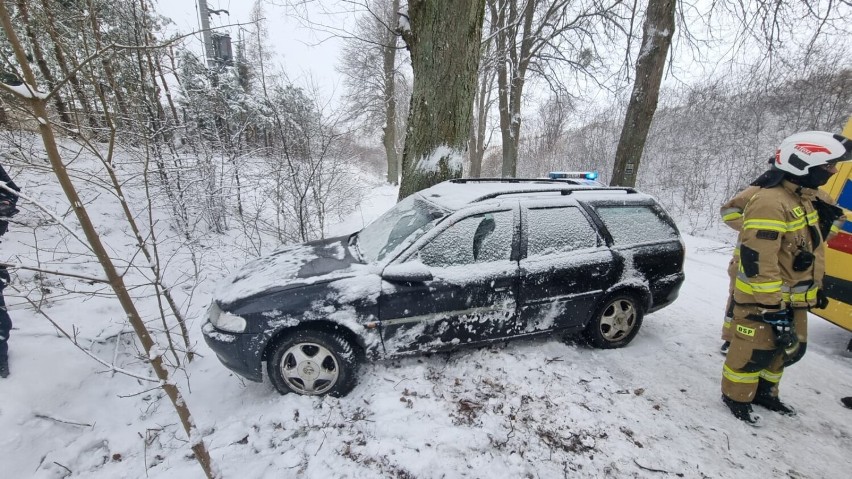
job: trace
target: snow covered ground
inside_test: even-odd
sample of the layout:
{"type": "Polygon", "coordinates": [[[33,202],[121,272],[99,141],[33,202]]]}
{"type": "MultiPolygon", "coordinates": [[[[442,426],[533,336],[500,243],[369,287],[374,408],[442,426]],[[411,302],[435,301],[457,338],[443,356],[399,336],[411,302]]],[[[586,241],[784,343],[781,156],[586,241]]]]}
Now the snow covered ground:
{"type": "MultiPolygon", "coordinates": [[[[736,421],[720,402],[720,376],[723,359],[717,349],[727,286],[726,268],[731,246],[715,240],[687,236],[686,281],[676,304],[646,317],[638,337],[625,349],[602,351],[552,338],[423,357],[368,364],[362,368],[360,382],[349,396],[340,399],[281,396],[267,383],[246,382],[223,367],[203,342],[200,329],[209,299],[221,275],[213,270],[196,284],[183,286],[182,300],[189,305],[190,333],[200,356],[176,376],[216,466],[226,478],[478,478],[635,477],[736,478],[749,477],[848,478],[852,445],[852,411],[842,408],[839,397],[852,395],[852,360],[843,353],[851,334],[812,315],[808,354],[784,374],[781,397],[799,409],[797,418],[762,411],[765,427],[753,428],[736,421]]],[[[5,292],[15,324],[10,343],[11,377],[0,381],[0,476],[7,478],[203,478],[171,405],[160,391],[137,379],[110,372],[77,349],[20,298],[13,288],[25,288],[34,275],[18,272],[19,281],[5,292]]],[[[86,300],[54,298],[43,311],[71,332],[73,324],[86,333],[80,337],[100,358],[145,373],[117,302],[102,296],[86,300]]],[[[397,191],[390,187],[375,188],[362,207],[330,233],[352,232],[394,203],[397,191]]],[[[218,243],[207,250],[206,263],[220,263],[224,270],[242,264],[247,258],[218,243]]],[[[25,250],[34,240],[13,226],[0,247],[6,258],[25,250]]],[[[76,281],[65,278],[65,288],[76,281]]]]}

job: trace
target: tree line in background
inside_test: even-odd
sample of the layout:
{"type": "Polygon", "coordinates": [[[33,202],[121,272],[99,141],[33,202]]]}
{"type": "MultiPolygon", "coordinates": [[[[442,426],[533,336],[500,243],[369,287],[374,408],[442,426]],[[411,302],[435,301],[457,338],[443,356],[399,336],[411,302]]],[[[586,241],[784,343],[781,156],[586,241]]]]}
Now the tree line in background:
{"type": "MultiPolygon", "coordinates": [[[[629,81],[650,48],[639,31],[646,4],[616,0],[491,0],[463,3],[482,15],[461,16],[461,4],[447,5],[425,1],[357,0],[347,3],[363,8],[346,40],[338,66],[345,89],[341,104],[333,109],[318,90],[293,85],[272,58],[267,29],[270,22],[261,1],[256,2],[250,23],[239,27],[233,61],[212,68],[189,47],[187,38],[169,38],[162,34],[165,20],[156,14],[148,0],[13,0],[9,4],[39,83],[52,92],[50,110],[63,133],[93,142],[109,140],[150,162],[177,222],[188,239],[195,228],[220,232],[238,226],[254,239],[250,247],[255,254],[265,249],[261,238],[271,237],[280,243],[321,238],[329,219],[352,208],[360,196],[356,183],[346,180],[358,170],[383,171],[389,184],[408,179],[401,196],[447,178],[462,176],[540,176],[552,169],[596,169],[606,181],[618,182],[615,158],[635,138],[620,138],[646,127],[649,145],[621,154],[620,163],[631,161],[638,186],[652,193],[659,175],[639,169],[640,154],[653,155],[659,128],[651,123],[657,100],[626,119],[630,101],[654,86],[629,81]],[[439,46],[458,36],[461,46],[476,43],[459,35],[449,35],[448,19],[459,19],[460,31],[481,27],[479,48],[469,52],[466,66],[441,60],[439,46]],[[432,28],[416,29],[430,15],[443,24],[441,41],[423,38],[432,28]],[[588,88],[611,93],[614,100],[603,105],[587,101],[588,88]],[[447,72],[460,74],[467,67],[464,82],[446,84],[447,72]],[[618,135],[596,127],[601,122],[620,125],[618,135]],[[433,153],[441,148],[454,153],[444,158],[433,153]],[[414,65],[417,59],[435,61],[434,65],[414,65]]],[[[822,28],[804,36],[810,42],[803,51],[792,48],[793,18],[804,10],[804,26],[821,10],[808,11],[809,1],[780,5],[758,2],[746,7],[720,1],[712,12],[746,25],[735,29],[768,51],[750,65],[664,91],[664,109],[699,113],[685,91],[706,88],[713,82],[737,83],[716,90],[718,100],[737,108],[742,83],[752,85],[750,95],[767,95],[786,82],[799,82],[819,102],[825,94],[848,99],[849,91],[821,91],[821,83],[808,77],[842,75],[849,64],[822,39],[849,5],[841,4],[823,15],[822,28]]],[[[707,46],[710,41],[687,27],[686,3],[677,3],[679,54],[707,46]]],[[[811,123],[798,122],[796,128],[837,129],[844,121],[835,110],[811,109],[811,123]]],[[[15,116],[15,99],[2,95],[10,115],[15,116]]],[[[708,135],[726,128],[721,121],[708,128],[708,135]]],[[[778,132],[763,130],[769,142],[777,141],[778,132]]],[[[810,110],[804,94],[795,109],[810,110]]],[[[460,58],[459,47],[449,47],[450,57],[460,58]]],[[[677,125],[698,124],[698,119],[682,119],[677,125]]],[[[739,128],[727,133],[741,135],[750,130],[739,128]]],[[[17,72],[14,65],[5,65],[6,74],[17,72]]],[[[728,138],[722,145],[741,142],[740,138],[728,138]]],[[[685,167],[694,160],[681,155],[685,167]]],[[[730,179],[726,183],[742,184],[743,179],[730,179]]],[[[730,46],[744,48],[745,39],[730,46]]]]}
{"type": "MultiPolygon", "coordinates": [[[[36,308],[50,300],[47,275],[71,275],[61,267],[72,257],[88,282],[113,289],[145,349],[142,361],[151,364],[191,435],[189,412],[169,377],[194,358],[184,318],[191,301],[165,280],[171,254],[184,251],[195,268],[183,280],[197,284],[207,267],[200,254],[213,237],[228,238],[253,257],[283,244],[322,238],[329,225],[353,209],[378,173],[405,195],[444,179],[462,176],[539,177],[552,170],[599,170],[604,180],[618,181],[629,162],[636,186],[654,195],[694,233],[716,225],[717,207],[762,171],[778,140],[792,132],[809,129],[838,130],[852,110],[852,72],[841,36],[849,2],[838,2],[830,12],[811,2],[714,2],[707,23],[725,13],[738,35],[730,49],[764,48],[767,53],[735,67],[658,92],[669,44],[680,55],[725,43],[690,30],[689,16],[697,7],[682,1],[627,2],[619,0],[352,0],[362,13],[346,37],[339,65],[346,91],[340,105],[331,105],[315,87],[293,85],[273,57],[263,1],[255,2],[250,22],[237,27],[234,58],[211,66],[192,44],[193,36],[166,35],[166,23],[149,0],[2,0],[3,27],[0,102],[4,165],[13,172],[26,169],[40,179],[24,191],[34,242],[33,252],[11,266],[35,273],[22,297],[36,308]],[[122,228],[140,251],[132,258],[111,258],[87,210],[107,197],[122,210],[122,228]],[[46,149],[35,149],[24,139],[25,131],[39,131],[46,149]],[[50,196],[51,171],[67,196],[65,202],[50,196]],[[650,5],[660,6],[665,21],[675,20],[677,27],[651,21],[650,5]],[[614,98],[600,105],[584,96],[593,89],[614,98]],[[154,317],[144,317],[136,305],[155,300],[154,317]],[[169,211],[168,221],[161,221],[158,211],[169,211]],[[802,25],[814,26],[804,33],[795,30],[802,25]],[[76,226],[64,221],[74,213],[76,226]]],[[[201,442],[192,445],[208,476],[216,476],[201,442]]],[[[99,360],[115,372],[116,364],[99,360]]],[[[79,346],[75,333],[65,335],[79,346]]]]}
{"type": "MultiPolygon", "coordinates": [[[[837,50],[810,52],[809,58],[792,59],[800,67],[768,78],[761,67],[744,71],[737,75],[720,74],[697,83],[663,92],[664,101],[651,124],[636,184],[640,189],[657,197],[691,234],[714,228],[719,223],[718,206],[745,187],[767,168],[778,142],[791,133],[813,129],[839,132],[852,111],[852,68],[843,61],[844,52],[837,50]]],[[[569,127],[567,117],[570,113],[547,103],[531,123],[531,130],[542,132],[523,140],[521,156],[530,160],[522,164],[520,176],[536,177],[553,170],[597,170],[605,182],[612,170],[624,111],[623,104],[580,112],[584,120],[579,128],[569,127]]],[[[486,160],[487,171],[497,175],[500,161],[496,154],[486,160]]]]}
{"type": "MultiPolygon", "coordinates": [[[[849,2],[824,4],[803,0],[792,2],[716,2],[706,6],[683,1],[657,0],[647,2],[591,1],[485,0],[477,84],[463,170],[437,172],[420,187],[455,176],[538,177],[553,169],[595,169],[612,185],[638,186],[654,194],[669,193],[681,184],[675,181],[659,188],[660,175],[650,168],[661,163],[648,156],[659,150],[660,126],[654,121],[663,73],[693,76],[662,92],[665,111],[686,111],[676,124],[683,128],[700,123],[701,113],[689,93],[722,82],[728,87],[715,89],[716,101],[745,110],[729,112],[733,118],[754,113],[741,97],[755,97],[755,101],[776,101],[773,89],[800,88],[801,95],[785,98],[801,119],[791,123],[780,106],[755,121],[776,124],[776,131],[761,127],[761,137],[745,133],[753,129],[729,128],[721,122],[699,127],[703,134],[695,141],[704,145],[706,136],[717,136],[719,157],[711,162],[680,152],[665,165],[694,172],[695,164],[749,161],[725,151],[732,144],[773,144],[794,131],[808,129],[839,130],[850,110],[844,100],[852,94],[842,82],[828,89],[819,78],[843,77],[851,66],[841,55],[849,41],[844,17],[852,12],[849,2]],[[700,65],[705,49],[739,52],[707,77],[696,77],[689,69],[700,65]],[[592,91],[610,93],[612,100],[601,104],[587,98],[592,91]],[[690,66],[675,69],[675,57],[692,59],[690,66]],[[644,153],[648,166],[639,169],[644,153]],[[821,103],[833,103],[828,110],[821,103]]],[[[374,60],[353,62],[354,55],[344,55],[342,72],[348,80],[346,102],[354,119],[370,118],[364,132],[385,139],[389,183],[397,182],[401,131],[416,139],[421,128],[407,128],[407,111],[387,106],[405,104],[418,70],[393,37],[396,3],[384,0],[346,2],[363,6],[366,12],[346,42],[347,53],[367,52],[374,60]],[[387,148],[389,138],[398,146],[387,148]]],[[[714,205],[689,201],[684,213],[693,226],[715,222],[714,205]]],[[[733,188],[751,180],[735,176],[763,166],[722,167],[725,188],[717,193],[720,198],[734,193],[733,188]]],[[[430,149],[409,164],[430,164],[430,149]]],[[[402,169],[402,177],[419,175],[418,168],[402,169]]],[[[433,125],[453,122],[440,116],[431,119],[433,125]]],[[[434,85],[430,89],[446,92],[449,85],[434,85]]],[[[399,16],[405,24],[409,14],[404,8],[399,16]]],[[[673,211],[683,211],[681,204],[671,204],[673,211]]]]}

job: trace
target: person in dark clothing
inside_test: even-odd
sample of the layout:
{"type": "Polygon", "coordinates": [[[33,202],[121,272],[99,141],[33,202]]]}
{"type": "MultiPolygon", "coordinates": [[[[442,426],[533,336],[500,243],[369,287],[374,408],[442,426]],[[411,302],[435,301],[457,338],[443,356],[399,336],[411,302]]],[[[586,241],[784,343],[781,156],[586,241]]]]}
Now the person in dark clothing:
{"type": "Polygon", "coordinates": [[[10,279],[8,272],[5,267],[0,266],[0,378],[6,378],[9,374],[8,351],[8,340],[12,326],[12,321],[7,311],[3,294],[3,290],[8,283],[10,279]]]}
{"type": "MultiPolygon", "coordinates": [[[[7,310],[3,294],[3,290],[10,281],[10,277],[8,272],[5,267],[0,266],[0,378],[8,377],[9,373],[8,354],[8,340],[12,326],[12,322],[7,310]]],[[[18,213],[16,206],[18,199],[18,195],[6,189],[7,188],[19,193],[20,188],[13,182],[4,168],[0,164],[0,181],[6,188],[0,187],[0,238],[4,235],[8,228],[8,219],[18,213]]]]}

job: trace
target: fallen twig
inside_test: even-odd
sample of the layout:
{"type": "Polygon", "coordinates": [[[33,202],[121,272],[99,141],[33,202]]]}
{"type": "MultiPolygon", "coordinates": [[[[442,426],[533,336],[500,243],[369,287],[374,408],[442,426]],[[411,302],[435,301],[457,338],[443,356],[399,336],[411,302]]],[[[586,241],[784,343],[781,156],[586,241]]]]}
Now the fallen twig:
{"type": "MultiPolygon", "coordinates": [[[[671,472],[665,470],[657,469],[646,467],[638,463],[639,462],[635,459],[632,461],[636,464],[635,465],[644,470],[655,472],[663,473],[667,474],[671,474],[671,472]]],[[[682,476],[682,474],[681,474],[677,474],[675,475],[682,476]]]]}
{"type": "Polygon", "coordinates": [[[51,461],[58,466],[59,466],[65,469],[69,474],[73,474],[73,472],[67,467],[55,461],[51,461]]]}
{"type": "Polygon", "coordinates": [[[92,427],[92,424],[82,423],[75,422],[56,418],[42,414],[37,413],[33,415],[37,418],[51,420],[53,421],[66,424],[82,427],[92,427]]]}

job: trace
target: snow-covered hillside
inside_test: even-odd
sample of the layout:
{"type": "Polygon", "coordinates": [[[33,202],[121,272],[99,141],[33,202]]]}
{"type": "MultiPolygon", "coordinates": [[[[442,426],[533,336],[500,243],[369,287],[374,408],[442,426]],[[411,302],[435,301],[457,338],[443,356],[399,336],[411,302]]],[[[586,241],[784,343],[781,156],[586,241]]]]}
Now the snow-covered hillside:
{"type": "MultiPolygon", "coordinates": [[[[365,365],[355,391],[342,399],[281,396],[268,384],[247,383],[226,369],[203,343],[200,328],[210,296],[223,271],[239,266],[249,258],[223,240],[205,250],[204,264],[219,264],[222,271],[206,270],[197,284],[181,286],[183,304],[188,306],[191,337],[200,356],[176,376],[216,466],[225,478],[470,478],[643,477],[730,478],[754,477],[847,478],[852,447],[852,411],[842,408],[838,398],[852,394],[852,360],[843,353],[851,334],[812,316],[808,352],[803,361],[786,371],[781,396],[800,411],[793,419],[762,410],[766,426],[754,429],[734,419],[720,402],[721,357],[719,334],[727,287],[726,265],[731,246],[715,240],[687,236],[686,281],[676,304],[646,317],[640,334],[628,348],[604,351],[552,338],[365,365]]],[[[78,350],[14,291],[32,287],[33,274],[19,273],[17,282],[6,292],[15,326],[10,343],[11,377],[0,381],[0,476],[11,478],[203,478],[171,404],[149,383],[111,372],[78,350]]],[[[103,359],[145,373],[118,302],[96,295],[88,300],[53,298],[42,310],[70,332],[75,324],[85,331],[80,342],[103,359]]],[[[329,233],[336,234],[355,230],[393,204],[397,193],[391,186],[374,189],[358,211],[329,233]]],[[[34,239],[13,226],[0,247],[5,259],[31,248],[34,239]]],[[[132,255],[132,242],[121,243],[117,231],[108,233],[117,257],[132,255]]],[[[64,287],[74,287],[75,280],[65,278],[64,287]]],[[[101,226],[110,213],[100,212],[101,226]]],[[[184,278],[176,267],[172,274],[184,278]]]]}

